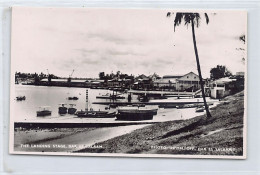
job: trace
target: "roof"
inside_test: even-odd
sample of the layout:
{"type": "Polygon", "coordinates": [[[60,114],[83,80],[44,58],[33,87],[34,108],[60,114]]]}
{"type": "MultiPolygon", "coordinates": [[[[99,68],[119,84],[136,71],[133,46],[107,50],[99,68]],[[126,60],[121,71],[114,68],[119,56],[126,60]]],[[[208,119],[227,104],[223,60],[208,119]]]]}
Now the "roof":
{"type": "Polygon", "coordinates": [[[176,78],[174,79],[182,77],[184,75],[165,75],[164,74],[163,79],[170,78],[176,78]]]}
{"type": "MultiPolygon", "coordinates": [[[[177,80],[181,81],[199,81],[199,76],[193,72],[190,72],[184,75],[177,80]]],[[[204,78],[203,81],[205,81],[204,78]]]]}
{"type": "Polygon", "coordinates": [[[188,73],[182,76],[183,77],[190,74],[194,74],[194,75],[198,76],[198,75],[191,71],[191,72],[188,73]]]}
{"type": "Polygon", "coordinates": [[[194,74],[194,75],[198,76],[198,75],[191,71],[192,72],[187,73],[183,75],[177,75],[179,74],[175,75],[165,75],[164,74],[163,79],[169,78],[167,79],[171,78],[174,79],[178,79],[186,76],[190,74],[194,74]]]}
{"type": "Polygon", "coordinates": [[[236,81],[236,79],[231,79],[228,77],[223,77],[225,78],[221,78],[214,81],[211,83],[219,84],[223,84],[228,83],[234,81],[236,81]]]}

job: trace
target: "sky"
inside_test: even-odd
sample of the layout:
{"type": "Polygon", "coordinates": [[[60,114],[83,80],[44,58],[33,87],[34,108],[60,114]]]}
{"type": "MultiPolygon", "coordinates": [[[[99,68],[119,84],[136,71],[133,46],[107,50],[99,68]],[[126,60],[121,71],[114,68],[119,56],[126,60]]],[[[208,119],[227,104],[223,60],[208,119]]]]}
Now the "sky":
{"type": "MultiPolygon", "coordinates": [[[[63,77],[67,77],[75,70],[72,77],[86,77],[93,78],[98,77],[99,72],[112,73],[119,72],[136,75],[142,74],[149,75],[156,73],[161,76],[166,75],[178,75],[185,74],[192,71],[197,74],[197,69],[193,44],[191,26],[179,25],[174,32],[173,28],[174,14],[169,18],[166,17],[167,12],[178,12],[178,10],[160,9],[104,9],[82,8],[49,8],[15,7],[12,10],[11,55],[12,71],[31,73],[43,73],[47,74],[47,68],[49,73],[63,77]]],[[[198,11],[202,14],[199,27],[195,29],[197,44],[203,79],[210,77],[210,69],[219,65],[224,65],[234,74],[239,71],[245,71],[245,63],[241,61],[243,57],[246,58],[246,45],[239,40],[239,36],[247,34],[247,20],[245,11],[228,11],[198,11]],[[208,13],[209,19],[209,23],[207,26],[203,13],[208,13]]]]}

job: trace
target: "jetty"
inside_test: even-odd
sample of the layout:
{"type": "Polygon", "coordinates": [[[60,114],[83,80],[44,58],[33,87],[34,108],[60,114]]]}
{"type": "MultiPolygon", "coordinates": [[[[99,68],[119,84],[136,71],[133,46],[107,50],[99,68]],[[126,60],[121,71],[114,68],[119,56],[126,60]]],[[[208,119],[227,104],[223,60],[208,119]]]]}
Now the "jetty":
{"type": "Polygon", "coordinates": [[[91,104],[107,105],[114,104],[118,106],[135,105],[143,105],[141,104],[150,105],[174,105],[179,106],[177,105],[193,104],[203,104],[203,102],[186,101],[182,101],[170,102],[159,101],[153,102],[117,102],[113,101],[115,102],[94,102],[91,104]]]}
{"type": "Polygon", "coordinates": [[[149,95],[159,95],[163,96],[180,97],[191,97],[193,98],[200,93],[201,93],[201,92],[200,88],[198,91],[192,92],[186,92],[170,91],[154,91],[138,90],[132,90],[132,89],[127,92],[129,94],[149,95]]]}

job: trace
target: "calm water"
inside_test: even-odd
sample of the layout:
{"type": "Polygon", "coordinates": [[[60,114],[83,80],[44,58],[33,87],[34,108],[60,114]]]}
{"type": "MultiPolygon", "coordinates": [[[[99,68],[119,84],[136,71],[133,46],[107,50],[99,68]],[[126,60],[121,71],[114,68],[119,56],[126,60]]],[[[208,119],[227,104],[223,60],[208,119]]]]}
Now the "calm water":
{"type": "MultiPolygon", "coordinates": [[[[53,87],[41,86],[17,85],[15,85],[15,96],[26,96],[26,101],[17,101],[14,99],[10,99],[14,101],[14,117],[13,115],[15,121],[20,121],[28,119],[37,119],[36,112],[40,106],[50,106],[50,110],[52,111],[52,116],[45,116],[45,118],[62,117],[58,113],[58,108],[60,103],[71,104],[76,104],[77,110],[85,109],[86,105],[86,88],[53,87]],[[67,97],[74,97],[74,96],[78,97],[78,100],[68,100],[67,97]]],[[[89,102],[89,106],[95,110],[105,110],[106,105],[97,105],[91,104],[92,102],[105,101],[110,101],[105,99],[96,99],[96,95],[104,95],[108,93],[113,93],[109,90],[97,89],[88,89],[89,102]]],[[[128,98],[121,100],[122,101],[126,101],[128,98]]],[[[64,116],[71,116],[69,113],[64,116]]],[[[123,95],[127,97],[127,93],[123,95]]]]}

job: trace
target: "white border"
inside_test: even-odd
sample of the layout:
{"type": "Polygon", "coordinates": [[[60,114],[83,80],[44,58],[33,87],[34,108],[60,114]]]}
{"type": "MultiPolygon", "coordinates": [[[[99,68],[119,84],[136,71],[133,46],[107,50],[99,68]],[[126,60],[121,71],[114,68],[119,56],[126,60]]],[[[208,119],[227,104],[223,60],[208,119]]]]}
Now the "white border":
{"type": "MultiPolygon", "coordinates": [[[[217,159],[215,158],[226,159],[245,159],[246,157],[246,143],[247,139],[246,138],[247,134],[246,129],[247,127],[245,123],[243,123],[243,155],[241,156],[223,155],[194,155],[172,154],[137,154],[115,153],[76,153],[60,152],[57,154],[57,152],[34,152],[18,151],[14,151],[14,117],[15,103],[10,101],[10,117],[9,144],[9,153],[12,154],[22,154],[27,155],[25,154],[47,155],[65,155],[72,156],[70,155],[81,156],[94,156],[105,157],[109,156],[114,157],[145,157],[149,158],[152,157],[157,158],[155,157],[166,158],[212,158],[217,159]]],[[[15,60],[12,60],[12,55],[13,51],[12,50],[13,46],[12,39],[12,35],[11,38],[11,70],[10,75],[11,73],[10,82],[10,99],[15,99],[14,92],[15,94],[14,86],[15,78],[15,70],[13,70],[13,66],[12,62],[15,60]]],[[[244,109],[245,107],[243,121],[246,122],[247,115],[246,114],[247,103],[246,99],[247,93],[246,94],[247,88],[246,80],[245,78],[245,82],[244,105],[244,109]]],[[[228,11],[226,10],[194,10],[186,9],[184,10],[178,9],[176,10],[187,11],[192,11],[201,12],[199,11],[208,12],[216,12],[219,13],[228,11]]],[[[244,13],[246,24],[247,22],[247,13],[246,11],[238,10],[232,10],[237,12],[244,13]]],[[[245,75],[247,78],[247,63],[246,63],[245,68],[245,75]]],[[[111,8],[100,8],[103,9],[108,9],[112,11],[117,9],[111,8]]],[[[247,37],[247,25],[245,31],[246,35],[246,39],[247,37]]],[[[12,32],[12,28],[13,22],[12,20],[11,27],[11,34],[12,32]]],[[[147,8],[149,9],[145,9],[143,10],[148,10],[152,8],[147,8]]],[[[246,62],[247,62],[247,56],[245,56],[246,58],[246,62]]],[[[97,8],[93,8],[97,10],[99,9],[97,8]]],[[[247,49],[247,42],[246,44],[246,49],[247,49]]],[[[67,8],[65,9],[69,9],[71,8],[67,8]]],[[[77,9],[81,9],[83,8],[79,8],[77,9]]],[[[247,54],[247,50],[246,50],[246,54],[247,54]]],[[[31,7],[34,8],[36,7],[31,7]]],[[[88,9],[87,7],[86,10],[88,9]]],[[[171,10],[173,9],[168,9],[171,10]]]]}
{"type": "Polygon", "coordinates": [[[171,173],[212,174],[213,171],[216,174],[259,174],[260,158],[260,153],[257,149],[260,147],[259,130],[259,126],[260,122],[259,117],[260,110],[258,106],[259,102],[260,94],[258,90],[260,86],[257,75],[259,75],[258,69],[260,66],[259,57],[260,53],[259,46],[260,44],[259,33],[260,26],[258,22],[260,14],[260,6],[259,1],[255,0],[247,1],[200,1],[196,0],[184,1],[140,1],[126,2],[125,0],[113,1],[110,0],[106,1],[92,1],[88,0],[83,2],[79,0],[48,0],[44,1],[38,0],[33,1],[25,0],[3,0],[2,5],[0,2],[1,19],[7,18],[7,22],[3,22],[3,32],[1,32],[3,44],[3,57],[1,70],[2,76],[0,78],[1,82],[5,82],[4,86],[1,86],[1,91],[3,95],[3,99],[1,106],[3,106],[2,114],[3,118],[3,125],[0,124],[0,131],[4,136],[4,142],[0,142],[0,148],[3,147],[3,162],[5,169],[0,169],[0,172],[10,172],[22,174],[33,174],[43,172],[50,174],[54,174],[62,172],[77,174],[87,173],[114,174],[133,174],[167,174],[171,173]],[[248,85],[247,89],[248,97],[248,108],[247,112],[248,116],[245,124],[248,124],[248,148],[247,152],[248,158],[242,161],[230,160],[219,160],[209,159],[205,160],[177,159],[155,159],[115,158],[90,158],[86,157],[82,158],[69,157],[36,156],[8,155],[8,127],[9,119],[8,104],[4,104],[8,101],[9,90],[8,85],[9,60],[9,29],[8,24],[10,12],[9,7],[13,5],[30,6],[37,6],[76,7],[89,6],[87,7],[144,8],[202,8],[200,9],[208,8],[213,9],[217,8],[224,9],[239,9],[248,10],[248,56],[249,60],[248,65],[248,75],[247,79],[248,85]],[[26,164],[30,162],[30,169],[26,164]],[[57,165],[58,160],[61,164],[57,165]]]}

